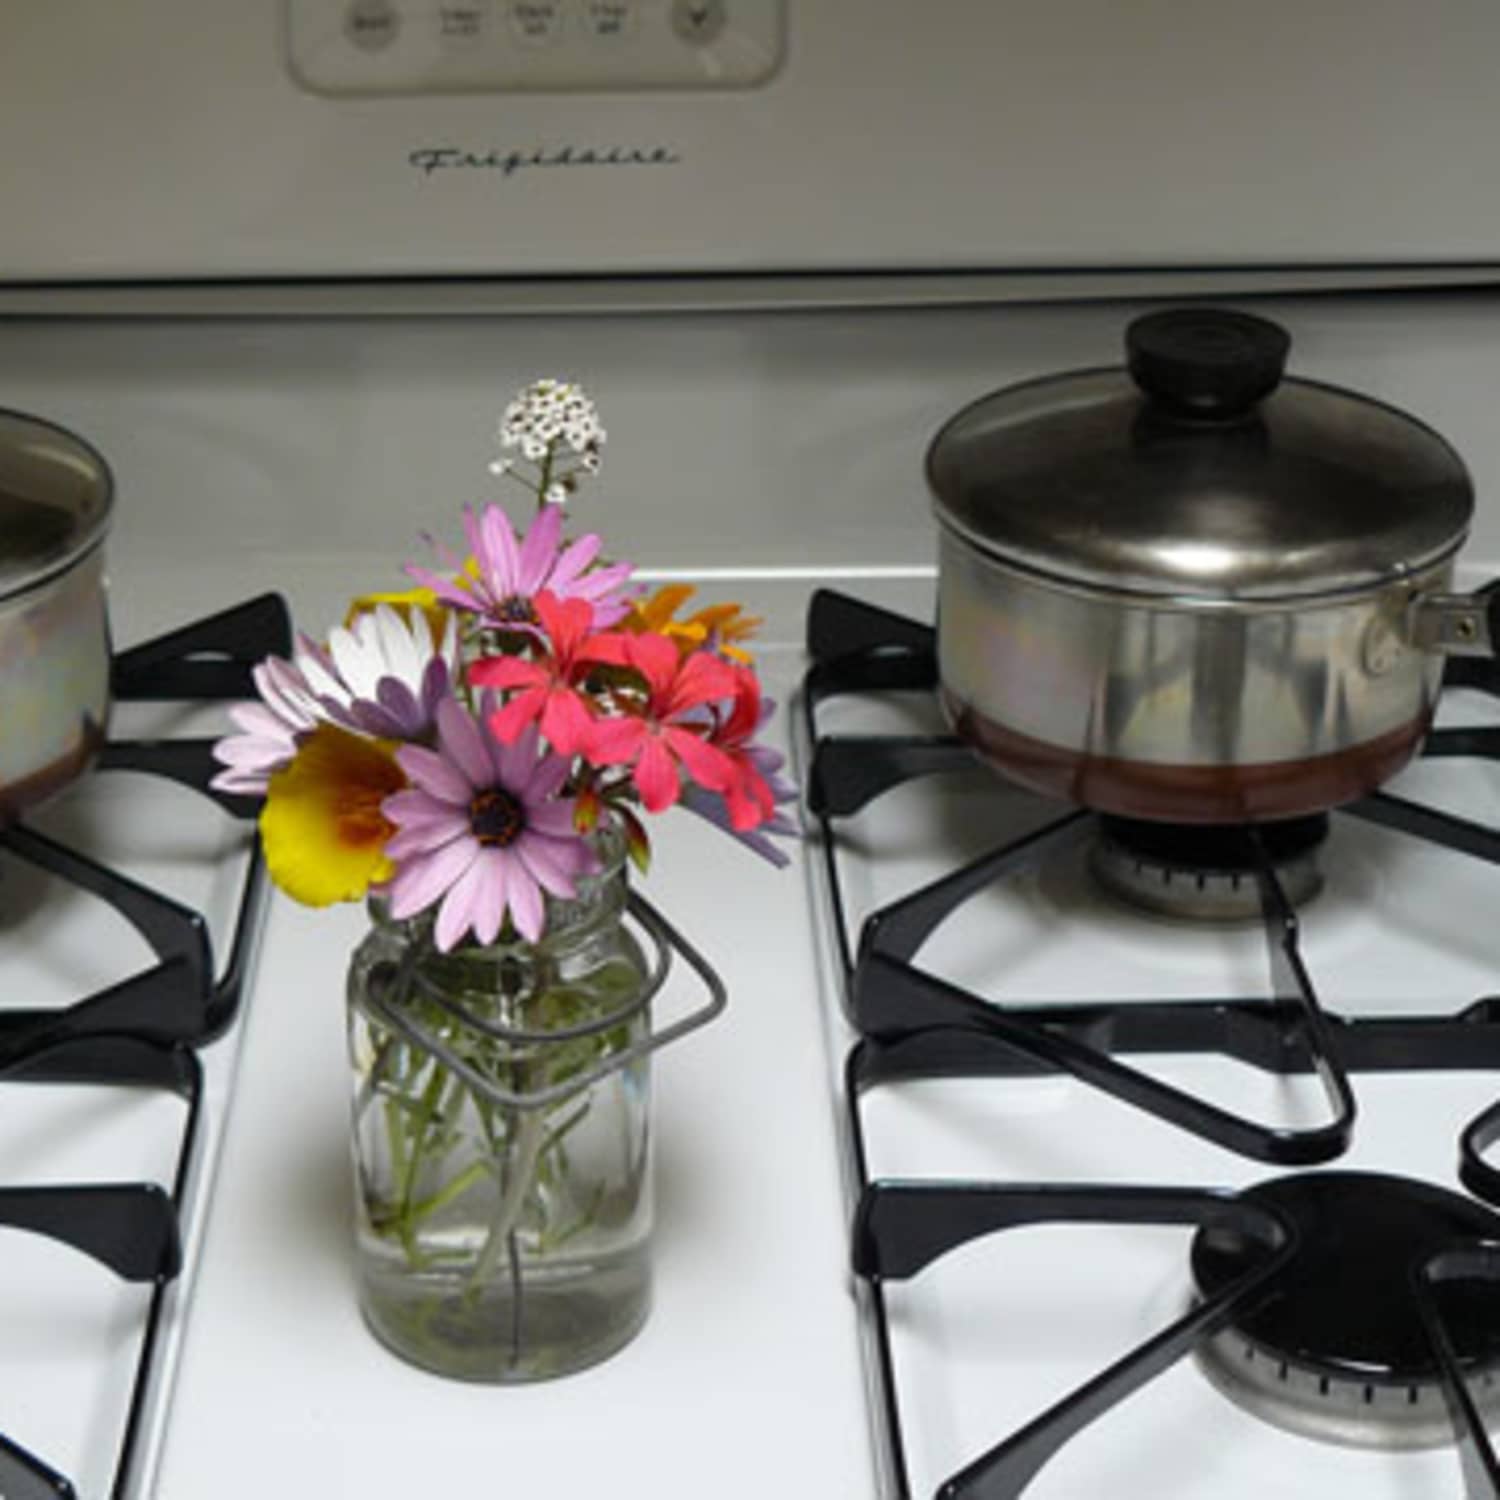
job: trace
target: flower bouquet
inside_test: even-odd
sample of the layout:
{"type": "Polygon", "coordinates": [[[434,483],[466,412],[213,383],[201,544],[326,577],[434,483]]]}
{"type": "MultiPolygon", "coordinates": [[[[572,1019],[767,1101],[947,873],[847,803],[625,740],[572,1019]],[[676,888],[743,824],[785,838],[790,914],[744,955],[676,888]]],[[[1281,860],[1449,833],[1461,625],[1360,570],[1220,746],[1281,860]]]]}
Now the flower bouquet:
{"type": "Polygon", "coordinates": [[[771,712],[743,643],[757,624],[732,603],[683,612],[693,590],[675,583],[645,595],[627,562],[605,560],[599,535],[565,536],[566,505],[599,467],[605,436],[592,403],[576,385],[544,379],[523,390],[503,414],[495,474],[527,492],[529,514],[519,527],[496,502],[465,511],[466,554],[433,543],[438,566],[408,565],[408,590],[360,595],[324,643],[299,634],[291,660],[268,658],[253,673],[260,700],[232,709],[237,731],[216,745],[220,788],[264,797],[260,826],[269,874],[286,893],[313,906],[366,898],[372,927],[350,965],[358,1258],[363,1310],[380,1338],[419,1364],[474,1379],[531,1379],[590,1363],[622,1345],[638,1329],[648,1307],[650,1217],[646,1104],[649,1004],[676,934],[627,891],[626,863],[646,871],[651,847],[645,818],[681,804],[775,864],[787,860],[772,838],[795,830],[780,808],[794,797],[778,753],[757,739],[771,712]],[[659,951],[653,965],[623,915],[630,907],[659,951]]]}

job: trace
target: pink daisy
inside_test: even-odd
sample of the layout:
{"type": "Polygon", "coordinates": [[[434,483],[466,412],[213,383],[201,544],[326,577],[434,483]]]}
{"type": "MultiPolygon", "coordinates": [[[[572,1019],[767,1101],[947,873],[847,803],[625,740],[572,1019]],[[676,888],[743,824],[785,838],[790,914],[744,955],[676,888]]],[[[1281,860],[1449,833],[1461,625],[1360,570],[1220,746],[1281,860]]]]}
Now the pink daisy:
{"type": "Polygon", "coordinates": [[[501,745],[456,699],[448,698],[437,709],[438,744],[435,750],[409,745],[398,750],[395,758],[412,785],[384,799],[381,812],[397,826],[384,851],[398,866],[387,887],[392,916],[405,919],[441,901],[433,934],[440,950],[450,951],[470,930],[482,945],[495,941],[508,911],[516,930],[531,942],[541,937],[545,924],[544,892],[567,899],[576,895],[575,879],[596,867],[592,849],[574,829],[573,799],[557,795],[572,767],[568,758],[541,752],[535,730],[527,730],[510,746],[501,745]]]}
{"type": "Polygon", "coordinates": [[[471,570],[442,548],[446,561],[457,571],[457,578],[446,578],[414,564],[405,571],[447,603],[483,616],[488,623],[504,629],[533,629],[535,621],[534,597],[544,589],[561,599],[583,599],[593,606],[596,627],[607,627],[623,619],[631,606],[622,589],[634,569],[627,563],[593,568],[603,542],[597,534],[589,533],[566,546],[562,546],[563,506],[549,502],[541,507],[523,538],[519,537],[500,505],[488,504],[477,516],[471,507],[465,507],[464,526],[474,565],[471,570]]]}

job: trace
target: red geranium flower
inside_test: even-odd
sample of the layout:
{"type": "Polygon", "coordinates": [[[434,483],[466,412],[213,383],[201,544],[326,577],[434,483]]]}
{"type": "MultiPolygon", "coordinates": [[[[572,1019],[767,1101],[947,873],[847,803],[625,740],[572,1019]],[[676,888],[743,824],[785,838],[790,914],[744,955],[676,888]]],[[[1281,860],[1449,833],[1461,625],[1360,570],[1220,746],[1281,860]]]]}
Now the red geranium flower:
{"type": "Polygon", "coordinates": [[[706,650],[683,657],[675,643],[663,635],[614,632],[593,637],[580,653],[589,660],[634,670],[645,682],[646,696],[636,711],[590,723],[583,744],[583,754],[593,765],[630,765],[645,810],[656,814],[677,802],[681,794],[680,766],[699,785],[722,792],[737,778],[731,757],[708,742],[706,735],[712,726],[699,711],[707,704],[731,698],[735,691],[734,669],[706,650]]]}
{"type": "Polygon", "coordinates": [[[588,701],[575,687],[589,667],[579,652],[589,640],[595,612],[589,601],[577,598],[559,599],[547,590],[536,595],[533,602],[543,633],[544,653],[534,658],[501,655],[480,659],[468,670],[469,681],[478,686],[503,690],[521,689],[487,719],[490,729],[501,744],[513,744],[526,726],[536,720],[549,746],[560,755],[574,755],[583,745],[592,722],[588,701]]]}
{"type": "Polygon", "coordinates": [[[757,761],[765,752],[751,741],[762,720],[762,702],[759,682],[752,670],[738,666],[734,669],[735,687],[733,706],[728,717],[714,728],[709,742],[727,757],[736,774],[721,791],[729,814],[731,826],[737,833],[754,829],[775,816],[775,796],[757,761]]]}

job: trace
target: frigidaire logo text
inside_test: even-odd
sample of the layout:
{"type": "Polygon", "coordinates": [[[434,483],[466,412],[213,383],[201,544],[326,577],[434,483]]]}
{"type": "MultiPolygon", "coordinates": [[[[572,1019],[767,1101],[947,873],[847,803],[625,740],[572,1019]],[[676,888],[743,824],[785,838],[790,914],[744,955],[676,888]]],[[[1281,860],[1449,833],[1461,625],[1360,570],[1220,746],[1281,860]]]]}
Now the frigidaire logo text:
{"type": "Polygon", "coordinates": [[[501,150],[471,151],[454,147],[425,147],[410,151],[408,162],[425,176],[453,169],[474,169],[497,172],[505,179],[523,170],[577,167],[638,167],[672,165],[681,161],[681,157],[669,147],[585,147],[564,145],[523,150],[501,150]]]}

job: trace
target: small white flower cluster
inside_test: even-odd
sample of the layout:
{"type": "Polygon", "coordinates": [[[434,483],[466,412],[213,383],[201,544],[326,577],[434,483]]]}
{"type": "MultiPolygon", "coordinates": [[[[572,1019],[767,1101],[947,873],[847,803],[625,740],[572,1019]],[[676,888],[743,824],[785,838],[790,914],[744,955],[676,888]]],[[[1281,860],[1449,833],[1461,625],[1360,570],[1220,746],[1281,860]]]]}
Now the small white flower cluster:
{"type": "MultiPolygon", "coordinates": [[[[561,502],[575,486],[574,474],[596,474],[602,465],[601,452],[606,436],[593,401],[576,385],[561,380],[541,379],[527,387],[504,409],[498,435],[503,450],[519,450],[521,457],[535,464],[544,461],[551,452],[555,461],[563,449],[578,457],[569,472],[556,474],[544,497],[549,501],[561,502]]],[[[491,468],[501,473],[510,467],[510,461],[502,460],[491,468]]]]}

